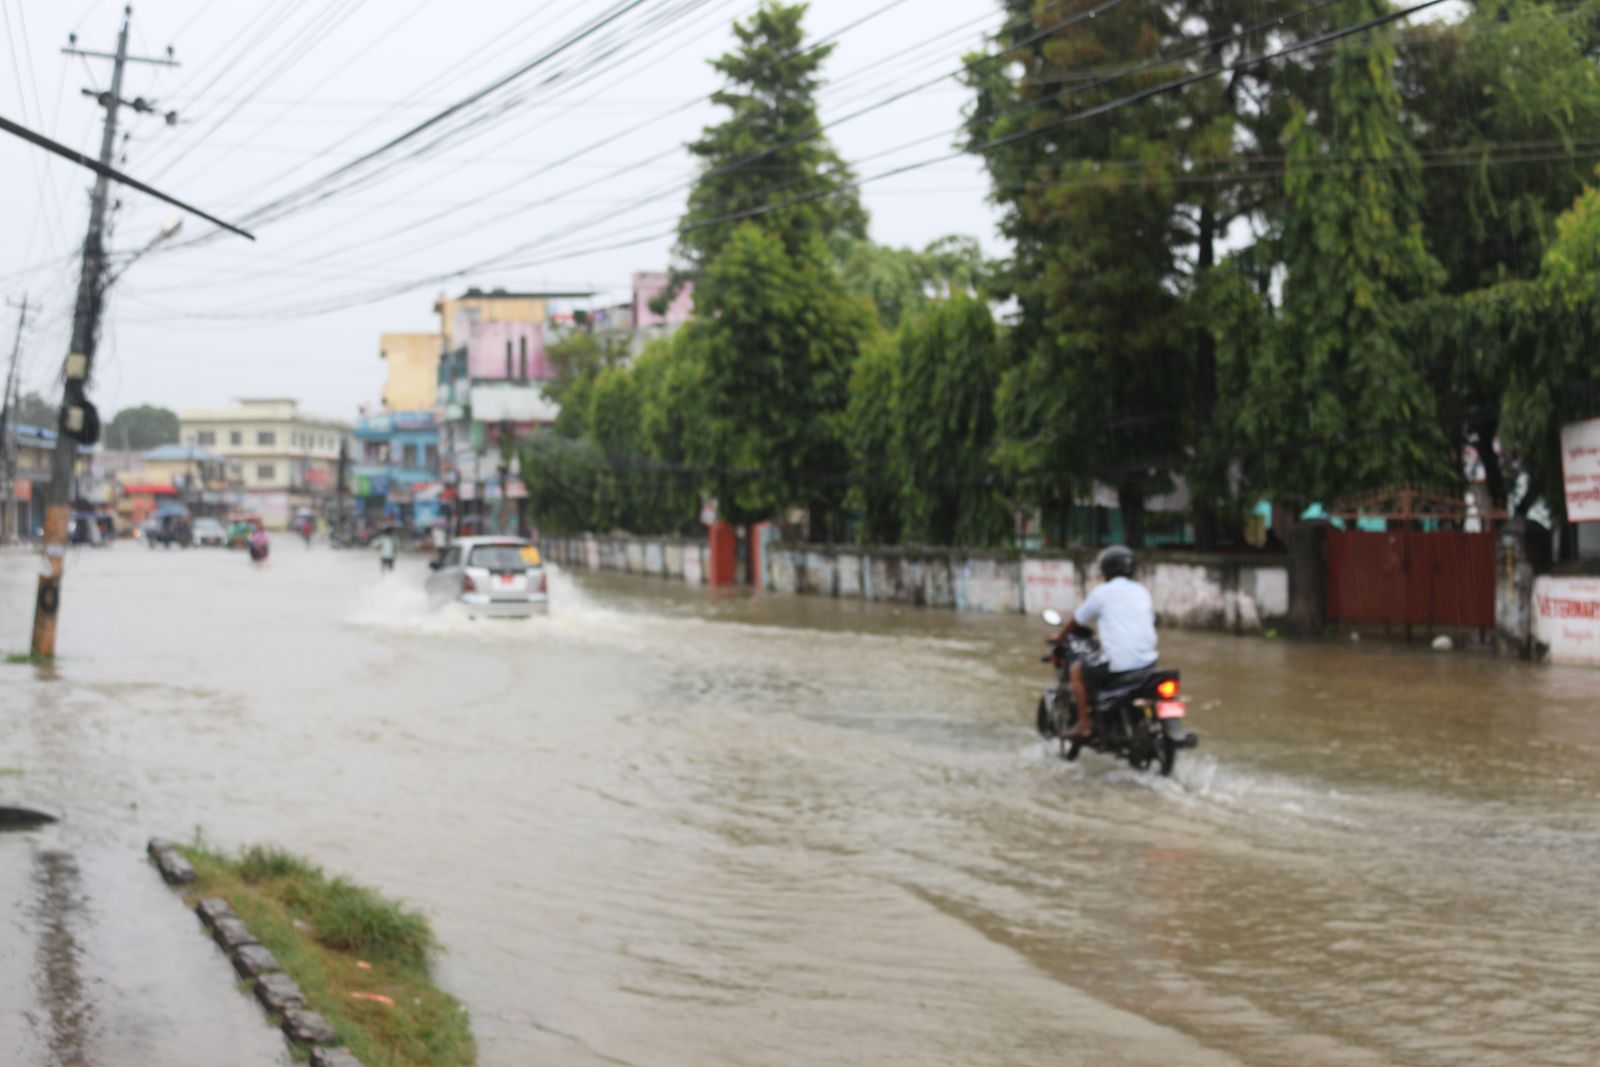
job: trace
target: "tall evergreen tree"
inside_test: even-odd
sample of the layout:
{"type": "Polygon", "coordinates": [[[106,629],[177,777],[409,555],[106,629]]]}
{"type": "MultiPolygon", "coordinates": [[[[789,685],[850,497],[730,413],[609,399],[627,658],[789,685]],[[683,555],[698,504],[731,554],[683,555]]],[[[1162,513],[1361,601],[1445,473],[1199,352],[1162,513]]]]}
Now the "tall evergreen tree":
{"type": "Polygon", "coordinates": [[[1192,368],[1191,340],[1182,299],[1180,250],[1187,242],[1172,177],[1182,161],[1173,141],[1183,136],[1183,112],[1171,97],[1160,97],[1081,123],[1072,116],[1094,105],[1111,102],[1147,81],[1095,81],[1082,73],[1149,60],[1180,34],[1168,8],[1129,4],[1087,15],[1100,5],[1087,0],[1039,5],[1010,0],[1003,40],[1010,63],[971,61],[969,79],[979,93],[968,122],[969,145],[982,149],[1015,256],[1003,276],[1020,309],[1013,365],[1001,390],[1002,457],[1031,488],[1034,504],[1057,511],[1072,487],[1082,491],[1094,479],[1115,484],[1129,541],[1141,544],[1146,495],[1165,487],[1189,425],[1186,387],[1192,368]]]}
{"type": "Polygon", "coordinates": [[[853,176],[821,131],[815,99],[822,66],[832,51],[832,45],[806,47],[802,23],[807,5],[771,2],[733,26],[739,47],[710,64],[728,82],[712,99],[729,113],[725,120],[707,128],[688,149],[703,164],[680,224],[676,252],[687,274],[698,275],[729,242],[743,214],[776,237],[789,255],[807,254],[809,242],[841,233],[865,237],[866,215],[853,188],[847,188],[853,176]]]}
{"type": "MultiPolygon", "coordinates": [[[[1261,350],[1251,372],[1251,396],[1239,415],[1264,453],[1261,465],[1274,491],[1285,500],[1328,502],[1349,493],[1402,481],[1449,482],[1457,479],[1440,433],[1437,408],[1422,356],[1404,338],[1404,306],[1437,290],[1444,273],[1426,247],[1421,220],[1418,160],[1402,124],[1393,45],[1383,36],[1341,44],[1332,61],[1328,94],[1315,113],[1299,105],[1284,136],[1288,153],[1282,257],[1286,270],[1277,342],[1261,350]],[[1316,447],[1279,448],[1285,441],[1322,441],[1316,447]]],[[[1362,17],[1386,10],[1380,0],[1367,0],[1362,17]]]]}
{"type": "Polygon", "coordinates": [[[914,540],[941,545],[990,545],[1003,541],[1010,529],[1009,509],[992,462],[996,428],[993,398],[1001,372],[1000,336],[987,305],[971,296],[962,296],[934,303],[902,324],[897,336],[898,386],[892,454],[903,479],[901,497],[904,528],[914,540]]]}

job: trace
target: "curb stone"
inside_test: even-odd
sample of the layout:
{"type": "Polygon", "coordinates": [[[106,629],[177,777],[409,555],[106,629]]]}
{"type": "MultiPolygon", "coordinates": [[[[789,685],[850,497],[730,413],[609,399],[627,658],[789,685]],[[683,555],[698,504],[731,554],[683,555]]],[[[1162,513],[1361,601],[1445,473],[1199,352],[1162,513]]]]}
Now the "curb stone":
{"type": "Polygon", "coordinates": [[[236,918],[229,904],[223,898],[208,898],[199,902],[195,908],[197,914],[208,929],[213,929],[218,921],[225,918],[236,918]]]}
{"type": "MultiPolygon", "coordinates": [[[[292,978],[283,973],[275,955],[261,944],[223,898],[215,897],[202,900],[193,908],[198,918],[228,955],[236,970],[247,979],[253,979],[254,994],[270,1015],[281,1016],[281,1027],[292,1050],[299,1055],[308,1052],[312,1067],[363,1067],[350,1050],[341,1047],[338,1035],[323,1016],[307,1008],[303,992],[292,978]]],[[[169,840],[152,838],[146,850],[157,865],[164,880],[173,885],[187,885],[197,880],[197,872],[169,840]]]]}
{"type": "Polygon", "coordinates": [[[363,1067],[360,1063],[348,1049],[340,1048],[317,1047],[312,1049],[310,1056],[311,1067],[363,1067]]]}
{"type": "Polygon", "coordinates": [[[245,945],[238,948],[233,957],[233,965],[243,978],[256,978],[268,973],[280,972],[282,968],[273,953],[262,945],[245,945]]]}
{"type": "Polygon", "coordinates": [[[289,1039],[299,1044],[322,1046],[335,1046],[339,1044],[338,1035],[324,1017],[309,1009],[302,1008],[285,1011],[282,1027],[289,1039]]]}
{"type": "Polygon", "coordinates": [[[234,916],[218,920],[213,928],[214,939],[231,955],[241,947],[249,945],[259,945],[258,941],[243,922],[234,916]]]}
{"type": "Polygon", "coordinates": [[[271,973],[260,976],[255,985],[255,993],[257,998],[270,1013],[281,1014],[293,1009],[305,1007],[304,995],[296,983],[288,975],[281,973],[271,973]]]}
{"type": "Polygon", "coordinates": [[[184,885],[193,883],[198,875],[189,861],[180,854],[172,842],[161,839],[152,839],[147,846],[147,852],[153,858],[165,881],[174,885],[184,885]]]}

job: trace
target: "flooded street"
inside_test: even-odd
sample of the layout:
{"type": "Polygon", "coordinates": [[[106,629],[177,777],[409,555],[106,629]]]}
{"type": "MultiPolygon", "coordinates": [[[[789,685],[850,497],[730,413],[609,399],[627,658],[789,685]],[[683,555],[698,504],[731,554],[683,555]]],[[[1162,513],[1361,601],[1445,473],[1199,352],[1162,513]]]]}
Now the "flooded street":
{"type": "MultiPolygon", "coordinates": [[[[1600,674],[1366,644],[1307,645],[1167,631],[1162,660],[1181,668],[1200,745],[1166,782],[1094,755],[1063,764],[1031,732],[1045,628],[1030,619],[963,616],[819,599],[720,595],[654,579],[555,574],[549,619],[480,623],[425,610],[419,561],[381,582],[374,556],[304,549],[281,537],[268,570],[224,550],[79,552],[68,561],[59,661],[51,678],[19,664],[0,668],[0,793],[19,793],[67,814],[43,839],[73,847],[140,849],[152,833],[235,847],[270,840],[423,907],[447,948],[438,975],[470,1007],[484,1065],[512,1065],[1123,1064],[1593,1064],[1600,1037],[1600,914],[1592,896],[1600,852],[1600,674]]],[[[35,560],[0,554],[0,650],[26,649],[35,560]]]]}

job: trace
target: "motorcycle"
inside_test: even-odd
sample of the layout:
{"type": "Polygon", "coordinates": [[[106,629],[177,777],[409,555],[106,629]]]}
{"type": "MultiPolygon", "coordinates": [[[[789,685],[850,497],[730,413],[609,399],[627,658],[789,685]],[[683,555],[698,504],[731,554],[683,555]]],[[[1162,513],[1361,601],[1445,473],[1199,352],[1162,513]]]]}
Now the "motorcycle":
{"type": "MultiPolygon", "coordinates": [[[[1187,706],[1180,694],[1180,671],[1155,666],[1117,679],[1115,686],[1090,694],[1091,733],[1086,737],[1067,736],[1078,721],[1079,713],[1070,682],[1070,665],[1077,661],[1092,662],[1100,653],[1097,641],[1090,637],[1069,633],[1063,642],[1055,643],[1041,662],[1051,663],[1057,673],[1057,683],[1046,688],[1037,706],[1036,727],[1042,738],[1059,741],[1061,754],[1068,761],[1076,760],[1084,748],[1122,758],[1135,770],[1157,769],[1162,776],[1170,776],[1179,750],[1198,747],[1198,737],[1184,728],[1187,706]]],[[[1055,610],[1046,610],[1041,617],[1050,626],[1060,628],[1064,620],[1055,610]]]]}

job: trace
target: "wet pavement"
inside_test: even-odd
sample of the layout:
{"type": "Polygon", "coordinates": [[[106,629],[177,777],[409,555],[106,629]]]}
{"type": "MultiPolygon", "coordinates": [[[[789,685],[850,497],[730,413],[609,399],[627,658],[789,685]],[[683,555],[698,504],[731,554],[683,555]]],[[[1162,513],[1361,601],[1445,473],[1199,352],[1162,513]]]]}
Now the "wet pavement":
{"type": "MultiPolygon", "coordinates": [[[[375,558],[284,544],[264,571],[225,551],[84,550],[69,561],[58,668],[0,668],[0,789],[64,810],[56,847],[136,857],[147,836],[202,834],[226,847],[273,840],[422,906],[447,946],[438,976],[471,1007],[484,1065],[945,1064],[1591,1064],[1600,1038],[1600,919],[1591,892],[1600,850],[1600,674],[1369,644],[1312,645],[1165,632],[1162,658],[1181,669],[1202,744],[1166,782],[1092,756],[1064,765],[1030,733],[1044,629],[1038,623],[811,599],[722,595],[653,579],[558,574],[550,619],[481,623],[427,612],[416,560],[380,582],[375,558]]],[[[31,560],[0,555],[0,650],[25,647],[31,560]]],[[[4,874],[0,902],[36,892],[31,875],[4,874]]],[[[0,861],[13,873],[17,841],[0,836],[0,861]]]]}
{"type": "Polygon", "coordinates": [[[92,848],[66,852],[51,842],[52,830],[0,834],[0,1062],[10,1067],[113,1067],[136,1064],[188,1067],[286,1067],[291,1062],[282,1037],[237,990],[232,967],[199,928],[195,918],[136,851],[92,848]]]}

